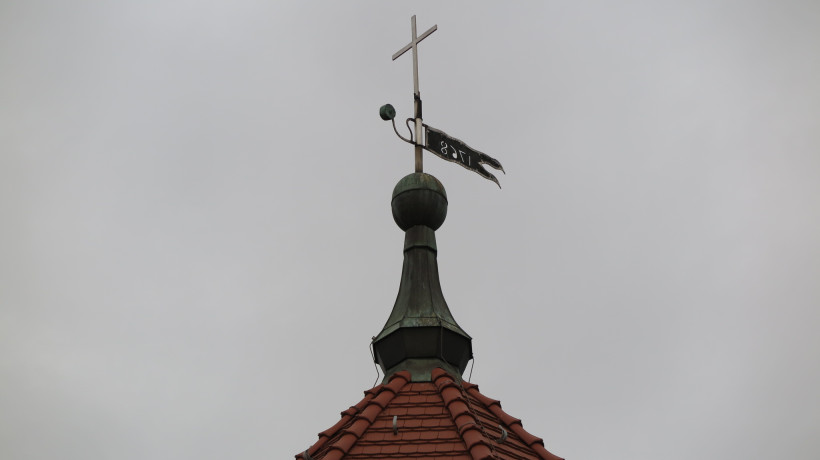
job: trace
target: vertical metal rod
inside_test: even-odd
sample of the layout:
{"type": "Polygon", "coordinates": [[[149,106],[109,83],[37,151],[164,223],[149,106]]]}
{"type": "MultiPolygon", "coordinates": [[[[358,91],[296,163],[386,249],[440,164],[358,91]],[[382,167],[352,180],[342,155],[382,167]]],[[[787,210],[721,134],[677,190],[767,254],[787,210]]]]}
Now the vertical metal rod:
{"type": "Polygon", "coordinates": [[[411,41],[412,45],[413,67],[414,89],[414,93],[417,97],[419,94],[419,85],[418,70],[417,47],[417,38],[416,17],[414,14],[411,19],[411,24],[412,34],[411,41]]]}
{"type": "Polygon", "coordinates": [[[415,99],[414,104],[416,110],[415,125],[415,171],[419,173],[423,172],[422,147],[421,132],[422,134],[422,121],[420,111],[420,99],[415,99]]]}
{"type": "Polygon", "coordinates": [[[416,17],[414,14],[411,18],[411,23],[412,35],[411,40],[412,46],[413,68],[414,90],[415,144],[415,171],[419,173],[423,172],[423,159],[421,143],[421,135],[422,127],[419,84],[417,46],[418,41],[417,38],[416,17]]]}
{"type": "Polygon", "coordinates": [[[412,50],[413,66],[414,98],[414,105],[415,113],[414,118],[415,130],[415,172],[423,172],[422,155],[423,143],[421,138],[422,136],[422,112],[419,85],[418,65],[417,46],[419,42],[437,30],[437,25],[434,25],[420,36],[417,35],[416,20],[416,15],[411,16],[411,42],[392,55],[392,60],[395,60],[406,52],[412,50]]]}

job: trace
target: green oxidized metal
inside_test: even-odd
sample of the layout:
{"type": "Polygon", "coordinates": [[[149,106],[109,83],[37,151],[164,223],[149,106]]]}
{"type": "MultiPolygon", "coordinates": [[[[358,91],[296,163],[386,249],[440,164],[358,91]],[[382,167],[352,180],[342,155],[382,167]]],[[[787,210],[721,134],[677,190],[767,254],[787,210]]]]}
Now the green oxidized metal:
{"type": "Polygon", "coordinates": [[[394,118],[396,114],[394,107],[390,104],[384,104],[380,109],[380,116],[384,121],[390,120],[394,118]]]}
{"type": "Polygon", "coordinates": [[[376,362],[382,367],[386,378],[400,370],[409,370],[414,381],[429,380],[432,368],[441,367],[457,376],[461,375],[472,356],[470,336],[456,323],[443,296],[438,273],[435,232],[445,221],[447,210],[447,197],[443,185],[433,176],[422,173],[413,173],[401,179],[394,189],[391,205],[394,219],[398,226],[405,230],[404,259],[399,291],[392,311],[383,329],[373,341],[376,362]]]}
{"type": "Polygon", "coordinates": [[[406,176],[399,181],[394,188],[391,203],[392,212],[394,220],[401,229],[407,231],[411,226],[422,225],[437,230],[443,223],[446,217],[448,204],[446,192],[440,181],[431,175],[423,173],[414,173],[406,176]]]}

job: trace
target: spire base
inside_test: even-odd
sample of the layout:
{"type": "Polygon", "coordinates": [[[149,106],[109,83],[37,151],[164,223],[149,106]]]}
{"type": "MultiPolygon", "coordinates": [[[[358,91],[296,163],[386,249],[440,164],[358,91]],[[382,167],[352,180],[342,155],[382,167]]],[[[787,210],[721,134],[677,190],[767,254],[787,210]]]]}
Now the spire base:
{"type": "Polygon", "coordinates": [[[409,372],[411,377],[411,382],[432,382],[433,379],[432,374],[434,369],[439,368],[445,371],[454,379],[460,383],[463,381],[461,372],[456,368],[448,364],[436,359],[408,359],[387,371],[382,381],[383,384],[388,383],[393,375],[398,372],[405,371],[409,372]]]}

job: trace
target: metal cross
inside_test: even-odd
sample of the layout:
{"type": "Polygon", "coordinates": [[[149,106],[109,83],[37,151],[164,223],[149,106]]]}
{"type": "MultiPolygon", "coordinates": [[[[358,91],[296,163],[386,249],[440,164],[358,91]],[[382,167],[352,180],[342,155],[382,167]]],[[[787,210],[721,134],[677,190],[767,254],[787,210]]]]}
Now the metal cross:
{"type": "Polygon", "coordinates": [[[411,18],[411,42],[398,51],[392,56],[392,60],[395,60],[407,51],[412,49],[413,63],[414,94],[418,96],[419,94],[417,46],[422,40],[437,30],[437,25],[435,25],[429,29],[420,36],[417,37],[416,24],[416,17],[414,14],[411,18]]]}
{"type": "Polygon", "coordinates": [[[438,29],[436,24],[419,36],[417,36],[416,23],[416,15],[411,16],[411,42],[398,51],[392,56],[392,60],[396,60],[400,56],[412,48],[413,66],[414,94],[415,130],[415,166],[416,172],[422,172],[422,151],[421,134],[422,130],[421,103],[419,87],[417,47],[418,43],[438,29]]]}

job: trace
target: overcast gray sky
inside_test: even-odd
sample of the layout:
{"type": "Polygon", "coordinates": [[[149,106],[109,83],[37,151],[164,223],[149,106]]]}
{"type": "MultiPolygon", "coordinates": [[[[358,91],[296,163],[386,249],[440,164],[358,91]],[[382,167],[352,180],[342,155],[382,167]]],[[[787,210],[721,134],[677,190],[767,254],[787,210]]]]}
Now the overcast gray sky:
{"type": "Polygon", "coordinates": [[[417,13],[420,32],[437,23],[439,29],[419,46],[425,121],[502,161],[501,190],[477,175],[426,154],[425,169],[443,181],[450,199],[449,219],[437,233],[443,291],[457,320],[474,338],[474,381],[555,453],[570,459],[819,458],[820,444],[820,3],[814,1],[558,2],[208,2],[164,1],[1,2],[0,11],[0,459],[286,459],[313,443],[377,379],[368,347],[390,313],[398,287],[403,236],[388,211],[392,186],[414,167],[411,151],[376,114],[380,105],[391,101],[402,119],[412,115],[410,55],[391,63],[390,56],[409,41],[409,16],[417,13]]]}

